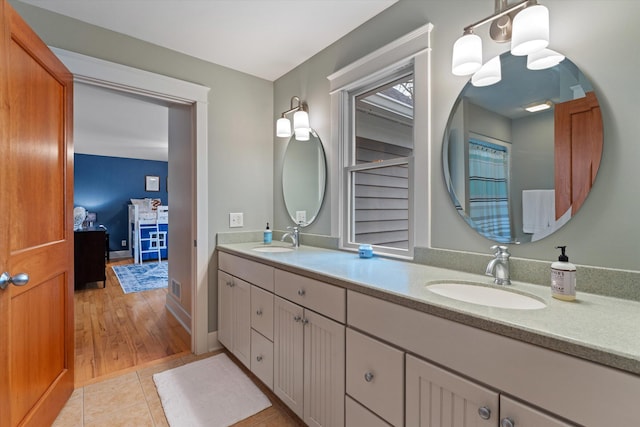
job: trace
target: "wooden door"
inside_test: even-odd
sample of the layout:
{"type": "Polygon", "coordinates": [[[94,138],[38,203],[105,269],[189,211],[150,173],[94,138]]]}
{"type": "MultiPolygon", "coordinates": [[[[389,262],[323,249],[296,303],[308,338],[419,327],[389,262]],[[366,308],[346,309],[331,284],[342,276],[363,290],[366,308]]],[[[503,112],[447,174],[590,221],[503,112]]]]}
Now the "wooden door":
{"type": "Polygon", "coordinates": [[[0,292],[0,426],[46,426],[52,423],[72,392],[74,375],[73,264],[73,222],[72,75],[17,14],[5,0],[1,0],[3,31],[0,53],[1,132],[0,155],[2,162],[0,181],[0,273],[7,272],[9,278],[25,272],[29,277],[28,283],[21,286],[10,284],[0,292]]]}
{"type": "Polygon", "coordinates": [[[274,308],[274,393],[301,418],[303,418],[303,360],[304,332],[302,323],[303,309],[299,306],[279,297],[275,297],[274,308]]]}
{"type": "Polygon", "coordinates": [[[555,167],[555,185],[556,219],[560,218],[568,209],[572,208],[572,216],[576,214],[584,202],[595,180],[601,159],[603,143],[603,127],[601,113],[598,101],[593,92],[588,92],[585,97],[561,103],[555,104],[555,143],[554,147],[555,167]]]}
{"type": "Polygon", "coordinates": [[[309,310],[305,310],[302,322],[304,326],[304,420],[307,425],[318,427],[344,427],[345,363],[345,326],[309,310]]]}
{"type": "Polygon", "coordinates": [[[406,425],[413,427],[441,426],[480,427],[497,427],[499,423],[499,397],[497,393],[417,358],[407,355],[406,360],[406,425]]]}

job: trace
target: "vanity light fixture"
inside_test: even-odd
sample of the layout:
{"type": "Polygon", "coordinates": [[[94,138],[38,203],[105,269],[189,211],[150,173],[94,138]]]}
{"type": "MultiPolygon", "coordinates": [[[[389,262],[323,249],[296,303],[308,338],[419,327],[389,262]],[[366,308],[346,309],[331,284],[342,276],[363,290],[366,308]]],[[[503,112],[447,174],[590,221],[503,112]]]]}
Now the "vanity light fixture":
{"type": "Polygon", "coordinates": [[[309,140],[310,130],[308,111],[308,107],[307,104],[302,102],[298,96],[292,96],[290,103],[290,109],[282,113],[280,118],[276,121],[276,133],[277,137],[284,137],[289,138],[292,134],[290,120],[285,116],[292,113],[293,114],[294,127],[293,125],[296,140],[305,141],[309,140]],[[296,101],[298,105],[294,106],[294,101],[296,101]]]}
{"type": "Polygon", "coordinates": [[[525,107],[524,107],[526,111],[531,112],[537,112],[549,109],[554,105],[551,101],[545,101],[543,102],[538,102],[525,107]]]}
{"type": "MultiPolygon", "coordinates": [[[[511,54],[516,55],[529,55],[544,49],[549,45],[549,16],[548,9],[544,6],[537,4],[537,0],[523,0],[512,5],[508,5],[508,0],[495,0],[495,13],[490,16],[468,26],[463,29],[463,34],[455,43],[453,47],[452,66],[452,74],[462,76],[476,73],[481,73],[475,81],[495,81],[484,86],[501,81],[495,72],[496,63],[495,58],[491,59],[494,63],[482,65],[482,39],[474,33],[475,29],[487,23],[492,23],[489,32],[492,39],[497,42],[506,42],[511,41],[511,54]],[[491,79],[487,80],[486,74],[491,70],[491,79]]],[[[500,66],[498,58],[498,67],[500,66]]]]}

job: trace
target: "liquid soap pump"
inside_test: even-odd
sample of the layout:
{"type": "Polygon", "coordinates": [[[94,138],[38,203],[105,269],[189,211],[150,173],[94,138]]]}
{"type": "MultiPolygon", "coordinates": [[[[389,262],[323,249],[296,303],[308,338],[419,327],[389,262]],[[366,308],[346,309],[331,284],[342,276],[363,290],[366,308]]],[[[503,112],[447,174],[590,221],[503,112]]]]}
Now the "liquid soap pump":
{"type": "Polygon", "coordinates": [[[567,246],[557,246],[556,249],[561,249],[561,254],[559,257],[557,262],[552,263],[551,268],[551,284],[552,296],[555,298],[566,301],[571,301],[576,299],[576,267],[573,263],[568,263],[569,259],[565,252],[567,246]]]}

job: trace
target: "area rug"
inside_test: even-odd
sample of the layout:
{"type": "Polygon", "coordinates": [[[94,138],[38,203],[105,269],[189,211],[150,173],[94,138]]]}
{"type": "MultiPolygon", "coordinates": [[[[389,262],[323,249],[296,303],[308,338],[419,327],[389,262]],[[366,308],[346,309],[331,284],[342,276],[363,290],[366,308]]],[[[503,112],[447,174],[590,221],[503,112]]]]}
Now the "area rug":
{"type": "Polygon", "coordinates": [[[155,262],[147,262],[149,263],[118,265],[112,267],[115,274],[125,294],[160,288],[166,288],[168,285],[168,262],[163,262],[159,263],[155,262]]]}
{"type": "Polygon", "coordinates": [[[214,427],[226,427],[255,414],[271,406],[270,401],[258,388],[225,353],[152,375],[167,419],[171,427],[197,427],[201,426],[214,427]]]}

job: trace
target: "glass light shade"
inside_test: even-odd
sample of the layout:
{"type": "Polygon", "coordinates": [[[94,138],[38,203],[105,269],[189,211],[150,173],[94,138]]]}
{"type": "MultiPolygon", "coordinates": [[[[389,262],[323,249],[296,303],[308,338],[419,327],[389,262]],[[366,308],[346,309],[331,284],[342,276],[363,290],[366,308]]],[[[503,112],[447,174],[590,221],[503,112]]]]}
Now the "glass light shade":
{"type": "Polygon", "coordinates": [[[540,70],[550,68],[556,65],[565,59],[565,56],[557,52],[550,49],[543,49],[528,55],[527,60],[527,68],[531,70],[540,70]]]}
{"type": "Polygon", "coordinates": [[[488,86],[496,83],[501,80],[501,66],[500,57],[496,56],[483,65],[472,77],[471,80],[473,86],[479,87],[488,86]]]}
{"type": "Polygon", "coordinates": [[[309,117],[307,112],[301,110],[295,112],[293,118],[294,126],[294,130],[297,130],[301,128],[305,128],[307,129],[310,127],[309,122],[309,117]]]}
{"type": "Polygon", "coordinates": [[[511,54],[518,56],[528,55],[543,49],[547,47],[549,43],[549,13],[547,7],[540,5],[536,5],[528,7],[521,11],[514,17],[512,31],[511,54]]]}
{"type": "Polygon", "coordinates": [[[284,118],[286,117],[281,117],[281,118],[277,120],[276,127],[276,133],[277,137],[290,137],[291,135],[291,124],[289,120],[290,119],[284,118]]]}
{"type": "Polygon", "coordinates": [[[295,139],[299,141],[309,141],[310,137],[310,128],[306,127],[308,128],[301,128],[295,129],[295,139]]]}
{"type": "Polygon", "coordinates": [[[469,75],[474,73],[479,70],[482,65],[482,40],[478,35],[472,34],[465,34],[458,39],[453,46],[452,69],[452,74],[460,76],[469,75]]]}

